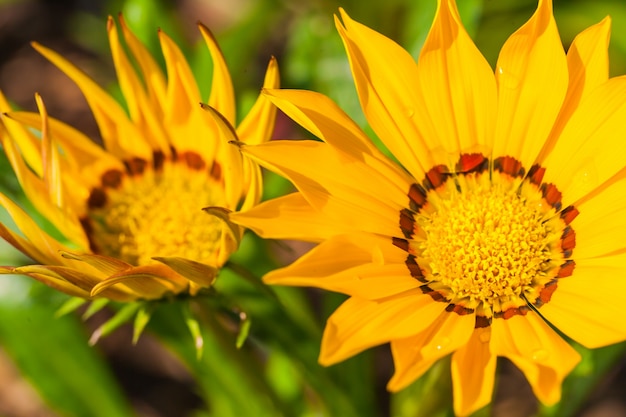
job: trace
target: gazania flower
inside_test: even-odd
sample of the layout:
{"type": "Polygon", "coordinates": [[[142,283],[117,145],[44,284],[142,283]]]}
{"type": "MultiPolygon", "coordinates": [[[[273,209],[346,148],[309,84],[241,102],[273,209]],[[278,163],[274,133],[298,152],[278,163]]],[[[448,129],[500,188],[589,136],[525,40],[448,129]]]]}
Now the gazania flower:
{"type": "Polygon", "coordinates": [[[441,0],[431,29],[417,62],[393,41],[350,19],[343,9],[337,27],[347,51],[361,105],[372,128],[400,164],[391,161],[381,153],[347,115],[325,96],[307,91],[271,90],[267,93],[278,107],[323,141],[277,141],[258,146],[241,145],[241,151],[268,168],[289,178],[299,191],[229,217],[267,238],[299,239],[320,244],[291,265],[267,274],[266,283],[317,287],[350,295],[328,320],[321,347],[320,362],[329,366],[372,346],[390,342],[396,369],[387,389],[395,392],[411,384],[440,358],[451,355],[455,413],[465,416],[490,402],[497,357],[509,358],[526,376],[539,400],[550,405],[559,400],[562,380],[579,361],[579,355],[554,329],[592,349],[626,339],[626,324],[620,308],[626,301],[626,219],[626,163],[621,152],[626,131],[626,78],[608,79],[607,47],[610,22],[608,18],[579,34],[565,55],[553,17],[551,0],[540,0],[536,14],[504,43],[494,72],[467,35],[453,0],[441,0]]]}
{"type": "MultiPolygon", "coordinates": [[[[192,73],[181,51],[165,33],[158,32],[166,64],[167,78],[145,48],[120,19],[121,33],[134,61],[130,60],[122,46],[117,25],[109,17],[108,32],[113,59],[129,113],[85,74],[58,54],[38,44],[33,46],[75,81],[86,97],[99,127],[103,143],[102,148],[77,130],[47,115],[41,98],[37,97],[40,114],[13,112],[3,117],[2,144],[26,197],[57,233],[49,233],[18,205],[0,193],[0,202],[14,220],[18,231],[0,224],[0,236],[39,264],[19,267],[1,267],[0,272],[28,275],[66,293],[85,298],[100,297],[120,301],[157,299],[170,294],[195,293],[212,284],[219,269],[237,247],[243,229],[227,222],[220,209],[214,209],[208,214],[201,210],[205,207],[220,207],[224,212],[241,207],[251,207],[259,201],[261,190],[260,168],[243,158],[227,141],[234,140],[235,104],[232,83],[221,51],[208,29],[198,25],[213,60],[213,77],[208,104],[201,108],[202,99],[192,73]],[[32,133],[32,128],[41,130],[41,140],[32,133]]],[[[236,130],[237,140],[244,143],[258,144],[268,140],[273,129],[275,110],[266,98],[261,96],[236,130]]],[[[265,87],[278,87],[278,66],[272,58],[265,79],[265,87]]],[[[0,97],[0,109],[3,113],[12,111],[4,98],[0,97]]]]}

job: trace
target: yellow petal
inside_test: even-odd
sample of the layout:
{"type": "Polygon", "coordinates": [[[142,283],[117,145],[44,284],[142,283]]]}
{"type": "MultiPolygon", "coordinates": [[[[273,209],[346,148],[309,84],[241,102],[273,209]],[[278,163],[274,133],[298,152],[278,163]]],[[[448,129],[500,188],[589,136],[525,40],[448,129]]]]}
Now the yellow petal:
{"type": "Polygon", "coordinates": [[[202,263],[187,259],[178,257],[154,257],[153,259],[166,265],[185,278],[204,287],[210,287],[215,281],[217,276],[218,270],[217,268],[202,263]]]}
{"type": "Polygon", "coordinates": [[[42,155],[43,173],[42,177],[44,187],[47,192],[48,198],[52,205],[60,208],[64,206],[64,190],[62,186],[62,179],[60,158],[57,144],[49,134],[49,127],[47,110],[40,95],[36,93],[35,97],[38,108],[41,115],[42,123],[41,131],[42,133],[42,155]]]}
{"type": "MultiPolygon", "coordinates": [[[[203,106],[204,114],[215,124],[216,137],[212,139],[219,144],[220,154],[218,159],[222,166],[226,199],[229,208],[235,209],[243,194],[248,191],[243,188],[244,181],[243,176],[243,164],[240,150],[232,143],[238,143],[236,133],[232,125],[215,109],[209,106],[203,106]]],[[[257,183],[257,187],[249,191],[260,195],[261,190],[257,183]]]]}
{"type": "Polygon", "coordinates": [[[540,0],[537,10],[530,20],[511,36],[502,48],[496,67],[496,77],[498,84],[498,107],[494,149],[494,156],[512,156],[521,161],[523,166],[530,168],[547,139],[562,105],[567,90],[568,78],[566,58],[552,13],[552,0],[540,0]]]}
{"type": "Polygon", "coordinates": [[[167,91],[167,98],[165,104],[163,126],[167,129],[171,143],[178,152],[193,151],[199,154],[208,163],[215,159],[216,147],[219,142],[215,139],[216,128],[200,107],[201,97],[197,84],[189,66],[182,52],[174,42],[163,32],[159,30],[159,37],[166,64],[168,78],[167,91]]]}
{"type": "Polygon", "coordinates": [[[22,274],[30,277],[54,289],[74,297],[89,298],[89,292],[82,289],[57,276],[52,276],[49,274],[43,274],[34,272],[28,273],[20,272],[16,272],[14,267],[10,267],[0,266],[0,274],[22,274]]]}
{"type": "Polygon", "coordinates": [[[64,258],[86,263],[102,273],[106,275],[113,275],[129,269],[134,266],[121,260],[112,257],[87,253],[81,254],[70,252],[61,251],[60,255],[64,258]]]}
{"type": "Polygon", "coordinates": [[[571,225],[576,233],[576,245],[574,253],[576,259],[585,259],[605,255],[626,248],[626,243],[624,239],[624,230],[626,230],[626,192],[626,177],[605,187],[591,198],[576,206],[579,212],[578,216],[574,220],[571,225]]]}
{"type": "Polygon", "coordinates": [[[141,42],[129,29],[125,22],[121,13],[118,18],[120,23],[125,42],[131,51],[142,73],[145,85],[151,101],[161,109],[161,114],[163,114],[163,110],[160,106],[166,102],[166,84],[165,77],[159,66],[145,46],[141,42]]]}
{"type": "Polygon", "coordinates": [[[324,332],[319,361],[326,366],[339,362],[366,349],[392,340],[405,338],[416,334],[428,326],[442,311],[447,305],[433,301],[430,296],[422,294],[420,289],[416,289],[383,300],[373,301],[352,297],[343,303],[329,318],[324,332]]]}
{"type": "Polygon", "coordinates": [[[557,185],[562,194],[563,207],[574,203],[613,176],[626,165],[622,153],[615,150],[623,149],[623,139],[626,135],[626,100],[626,76],[611,79],[586,95],[572,115],[557,142],[542,164],[546,169],[543,181],[557,185]]]}
{"type": "Polygon", "coordinates": [[[178,293],[187,287],[187,281],[171,269],[165,265],[145,265],[135,267],[110,276],[105,280],[98,283],[91,288],[91,296],[95,296],[116,284],[123,284],[137,293],[144,299],[155,299],[162,298],[167,292],[178,293]]]}
{"type": "Polygon", "coordinates": [[[329,98],[319,93],[302,90],[265,90],[265,93],[273,103],[292,119],[316,136],[332,146],[337,150],[345,153],[367,165],[387,178],[406,194],[409,186],[414,180],[381,153],[353,120],[329,98]]]}
{"type": "Polygon", "coordinates": [[[467,344],[455,352],[452,357],[451,367],[453,383],[453,396],[455,415],[460,416],[467,416],[491,402],[493,391],[496,368],[496,357],[490,353],[489,348],[490,328],[475,329],[467,344]]]}
{"type": "MultiPolygon", "coordinates": [[[[394,375],[386,387],[391,391],[396,392],[407,386],[418,378],[435,362],[466,344],[472,333],[475,322],[475,316],[471,314],[461,316],[455,313],[440,310],[440,314],[427,320],[427,327],[412,337],[402,340],[392,340],[392,351],[395,369],[394,375]]],[[[429,298],[432,303],[445,307],[446,303],[434,302],[430,296],[424,295],[423,297],[429,298]]]]}
{"type": "MultiPolygon", "coordinates": [[[[256,102],[243,120],[237,127],[237,135],[242,142],[251,145],[260,144],[270,140],[274,130],[276,114],[276,108],[268,99],[265,95],[260,94],[256,102]]],[[[276,60],[273,56],[268,65],[263,86],[264,89],[269,89],[280,88],[278,65],[276,60]]]]}
{"type": "Polygon", "coordinates": [[[432,123],[418,127],[414,116],[423,111],[424,103],[419,93],[420,89],[417,72],[417,65],[411,56],[399,45],[382,35],[351,19],[344,11],[340,9],[343,25],[336,17],[336,26],[346,49],[362,108],[371,126],[385,145],[410,173],[416,178],[422,178],[427,170],[435,165],[429,151],[434,146],[426,141],[434,137],[432,123]]]}
{"type": "Polygon", "coordinates": [[[164,134],[164,131],[159,122],[162,115],[159,108],[148,97],[141,81],[137,75],[133,66],[126,55],[120,42],[116,26],[110,15],[107,22],[107,29],[109,37],[109,43],[120,87],[124,96],[131,118],[140,131],[144,133],[143,137],[150,145],[152,149],[159,150],[166,155],[170,155],[170,150],[168,141],[164,134]]]}
{"type": "MultiPolygon", "coordinates": [[[[437,12],[432,26],[420,54],[417,66],[420,90],[424,98],[423,107],[412,117],[419,129],[432,123],[432,132],[421,132],[429,141],[431,150],[439,143],[445,152],[454,155],[466,152],[479,151],[488,156],[490,152],[485,146],[492,143],[492,139],[496,113],[497,97],[495,78],[490,66],[470,38],[462,24],[454,0],[439,0],[437,12]]],[[[390,62],[385,63],[392,68],[396,65],[390,62]]]]}
{"type": "MultiPolygon", "coordinates": [[[[18,144],[24,159],[31,168],[38,176],[42,175],[43,169],[41,161],[41,150],[40,141],[19,123],[15,123],[13,115],[15,114],[2,92],[0,90],[0,120],[3,122],[0,125],[0,140],[4,143],[10,139],[18,144]]],[[[38,129],[42,128],[40,120],[34,127],[38,129]]]]}
{"type": "Polygon", "coordinates": [[[41,229],[32,219],[30,216],[8,198],[4,194],[0,193],[0,206],[4,207],[15,223],[18,229],[26,239],[21,239],[15,234],[3,227],[5,235],[11,234],[13,240],[19,243],[22,247],[28,251],[26,254],[41,263],[49,263],[53,264],[64,263],[58,254],[60,250],[69,250],[41,229]]]}
{"type": "Polygon", "coordinates": [[[323,242],[289,266],[272,271],[264,277],[264,282],[270,284],[317,287],[365,299],[378,299],[401,293],[418,287],[421,283],[412,277],[404,263],[407,253],[390,244],[388,238],[366,234],[335,236],[323,242]]]}
{"type": "MultiPolygon", "coordinates": [[[[76,295],[85,298],[90,298],[89,290],[99,282],[99,278],[95,276],[73,268],[63,266],[49,265],[30,265],[13,269],[14,273],[23,274],[32,277],[49,285],[53,283],[60,285],[59,290],[68,289],[67,286],[60,284],[64,280],[79,290],[77,294],[73,288],[65,292],[71,295],[76,295]]],[[[118,301],[129,301],[135,298],[132,293],[119,288],[112,288],[103,292],[102,296],[118,301]]]]}
{"type": "Polygon", "coordinates": [[[540,311],[543,316],[562,332],[588,348],[595,348],[626,340],[626,322],[623,318],[623,307],[626,303],[626,254],[622,254],[616,256],[576,261],[576,267],[572,276],[558,280],[558,289],[553,293],[550,301],[541,307],[540,311]]]}
{"type": "Polygon", "coordinates": [[[207,103],[222,114],[231,125],[235,125],[235,99],[233,87],[230,75],[222,52],[218,44],[210,30],[200,22],[198,26],[208,48],[210,52],[213,64],[213,78],[211,84],[211,92],[207,103]]]}
{"type": "Polygon", "coordinates": [[[333,222],[319,211],[314,209],[305,199],[301,193],[292,193],[262,203],[244,212],[229,213],[229,219],[238,224],[252,230],[260,236],[269,239],[290,239],[314,242],[320,242],[333,236],[347,231],[342,224],[333,222]]]}
{"type": "Polygon", "coordinates": [[[490,349],[493,355],[507,357],[524,373],[534,392],[541,402],[547,405],[552,405],[560,400],[562,380],[574,367],[580,360],[580,355],[554,331],[534,311],[529,311],[526,316],[515,316],[509,319],[493,319],[490,349]]]}
{"type": "Polygon", "coordinates": [[[362,163],[345,154],[337,152],[328,145],[320,142],[304,141],[273,141],[263,145],[241,147],[244,154],[251,157],[261,165],[290,179],[313,206],[337,222],[343,222],[347,228],[392,236],[401,233],[398,225],[399,213],[407,204],[409,184],[399,185],[362,163]]]}
{"type": "Polygon", "coordinates": [[[37,43],[33,43],[33,47],[40,53],[54,64],[75,82],[84,94],[97,122],[104,142],[107,149],[120,159],[126,159],[132,157],[139,157],[150,161],[153,153],[148,145],[144,140],[141,133],[131,122],[119,104],[89,77],[59,54],[37,43]]]}
{"type": "Polygon", "coordinates": [[[542,161],[557,140],[563,128],[582,99],[592,90],[608,80],[609,70],[608,47],[611,23],[610,17],[606,17],[599,23],[590,27],[576,36],[569,49],[567,55],[569,78],[569,83],[566,96],[559,115],[548,140],[541,152],[538,161],[542,161]]]}

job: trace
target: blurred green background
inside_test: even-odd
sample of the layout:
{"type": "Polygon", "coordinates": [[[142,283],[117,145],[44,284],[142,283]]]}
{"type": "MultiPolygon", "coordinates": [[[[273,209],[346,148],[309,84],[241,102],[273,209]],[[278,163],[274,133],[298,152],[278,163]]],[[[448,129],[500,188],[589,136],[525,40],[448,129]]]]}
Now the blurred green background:
{"type": "MultiPolygon", "coordinates": [[[[293,319],[315,343],[293,347],[298,353],[279,351],[268,358],[264,370],[275,394],[292,407],[281,410],[269,406],[257,413],[269,401],[254,382],[247,386],[236,378],[242,370],[231,362],[246,363],[248,351],[222,348],[218,342],[237,336],[233,333],[217,337],[215,346],[208,335],[205,359],[196,363],[189,335],[178,327],[180,311],[166,306],[148,329],[159,336],[143,335],[136,347],[131,344],[132,329],[123,326],[92,348],[86,344],[90,333],[113,314],[106,309],[83,322],[78,314],[53,318],[66,297],[21,277],[0,276],[0,417],[63,416],[139,416],[143,417],[280,415],[379,416],[389,415],[389,398],[382,388],[391,371],[387,347],[381,347],[327,371],[318,381],[304,383],[310,370],[296,367],[288,357],[292,353],[313,363],[319,348],[319,335],[325,319],[342,298],[295,290],[277,290],[293,304],[286,309],[296,315],[301,302],[309,312],[293,319]],[[320,405],[298,410],[297,401],[309,404],[324,403],[311,387],[322,386],[330,380],[350,395],[327,408],[320,405]],[[372,388],[357,387],[359,380],[374,380],[372,388]]],[[[342,43],[334,27],[333,15],[342,6],[353,18],[399,42],[416,57],[432,21],[436,0],[341,1],[233,0],[132,0],[70,1],[0,0],[0,89],[19,107],[35,111],[34,92],[40,92],[51,115],[84,131],[97,141],[100,134],[80,92],[63,74],[34,52],[28,42],[35,40],[62,53],[121,100],[108,48],[105,17],[122,12],[130,27],[161,60],[156,31],[159,27],[175,39],[190,61],[205,98],[209,92],[211,63],[195,23],[199,20],[211,28],[220,43],[232,74],[242,116],[256,97],[270,56],[278,57],[282,87],[312,89],[329,95],[365,128],[342,43]]],[[[491,413],[497,416],[531,416],[539,410],[544,415],[626,416],[624,361],[619,359],[623,346],[589,353],[584,351],[585,362],[574,372],[579,378],[563,402],[576,405],[569,408],[538,409],[525,381],[514,368],[504,362],[491,413]],[[605,370],[617,363],[612,373],[605,370]]],[[[464,24],[493,67],[504,40],[534,12],[536,0],[458,0],[464,24]]],[[[611,14],[613,23],[610,53],[612,77],[626,72],[626,2],[622,0],[554,0],[555,17],[566,48],[578,32],[611,14]]],[[[278,254],[281,245],[261,243],[249,236],[237,258],[244,264],[255,264],[257,275],[288,260],[288,256],[278,254]]],[[[225,284],[224,290],[242,298],[251,310],[275,317],[257,290],[225,284]]],[[[0,189],[18,199],[19,191],[4,159],[0,170],[0,189]]],[[[280,115],[275,137],[300,137],[306,134],[280,115]]],[[[0,244],[0,264],[19,264],[27,261],[5,244],[0,244]]],[[[266,198],[284,193],[288,186],[276,177],[267,177],[266,198]]],[[[393,417],[415,415],[410,407],[394,408],[393,417]]],[[[280,330],[253,323],[253,335],[280,330]]],[[[425,380],[414,389],[438,389],[425,380]]],[[[284,334],[286,342],[294,344],[299,334],[284,334]]],[[[216,323],[209,333],[229,332],[216,323]]]]}

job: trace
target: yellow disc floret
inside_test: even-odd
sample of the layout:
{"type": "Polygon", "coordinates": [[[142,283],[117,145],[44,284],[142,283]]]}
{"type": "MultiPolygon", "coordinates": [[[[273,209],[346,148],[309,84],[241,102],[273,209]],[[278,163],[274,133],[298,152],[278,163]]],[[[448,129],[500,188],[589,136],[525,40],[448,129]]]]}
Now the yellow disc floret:
{"type": "Polygon", "coordinates": [[[223,188],[205,173],[192,170],[185,165],[167,163],[158,171],[148,170],[141,175],[125,177],[116,189],[106,188],[106,200],[101,207],[91,208],[88,214],[91,229],[90,237],[97,252],[123,260],[134,265],[145,265],[153,262],[152,257],[182,257],[212,264],[216,263],[219,257],[223,224],[220,220],[203,212],[201,208],[209,206],[224,206],[224,195],[223,188]]]}

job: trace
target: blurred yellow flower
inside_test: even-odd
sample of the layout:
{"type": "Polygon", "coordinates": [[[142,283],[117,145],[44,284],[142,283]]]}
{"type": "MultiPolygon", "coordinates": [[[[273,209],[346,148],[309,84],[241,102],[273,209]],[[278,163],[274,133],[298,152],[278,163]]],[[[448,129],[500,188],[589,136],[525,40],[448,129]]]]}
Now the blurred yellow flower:
{"type": "MultiPolygon", "coordinates": [[[[60,55],[38,44],[33,46],[69,76],[82,90],[98,124],[104,145],[100,147],[76,129],[48,116],[40,96],[36,96],[40,114],[12,111],[5,98],[0,95],[0,109],[4,114],[0,134],[2,144],[24,193],[34,207],[59,233],[49,235],[25,210],[0,193],[0,203],[14,220],[18,231],[0,224],[0,236],[41,265],[0,268],[0,273],[25,274],[66,293],[84,298],[101,297],[119,301],[158,299],[169,294],[194,293],[212,284],[219,269],[237,247],[243,229],[227,222],[218,208],[207,214],[201,209],[210,206],[231,210],[256,205],[261,195],[260,167],[242,157],[228,142],[234,140],[250,144],[261,144],[269,139],[274,126],[275,108],[262,95],[235,131],[235,99],[231,79],[219,46],[207,28],[198,26],[213,59],[213,76],[208,103],[201,108],[201,97],[195,80],[181,51],[165,33],[158,31],[167,71],[167,78],[147,50],[127,27],[120,16],[120,27],[125,44],[132,53],[133,63],[122,47],[117,25],[109,17],[108,32],[113,59],[128,112],[91,79],[60,55]],[[41,130],[41,139],[33,134],[33,129],[41,130]]],[[[263,85],[267,88],[279,88],[277,63],[271,59],[263,85]]]]}
{"type": "Polygon", "coordinates": [[[553,16],[551,0],[540,0],[536,13],[504,43],[494,72],[464,30],[454,0],[440,0],[434,22],[417,62],[404,50],[386,37],[350,19],[343,9],[336,25],[346,48],[362,108],[371,126],[402,167],[386,158],[337,105],[320,93],[292,90],[267,90],[267,94],[280,109],[323,141],[276,141],[258,146],[240,146],[242,152],[262,165],[290,179],[299,191],[230,216],[231,220],[267,237],[305,240],[320,244],[293,264],[265,275],[266,283],[318,287],[347,294],[351,297],[328,318],[319,361],[328,366],[378,344],[390,342],[396,370],[387,388],[396,392],[417,379],[436,361],[450,354],[455,414],[465,416],[491,402],[497,357],[506,357],[524,372],[537,397],[547,405],[559,401],[562,380],[580,360],[579,355],[552,327],[587,347],[599,347],[626,339],[626,324],[621,311],[626,299],[626,215],[626,165],[621,151],[626,133],[626,77],[608,79],[609,18],[579,34],[565,55],[553,16]]]}

